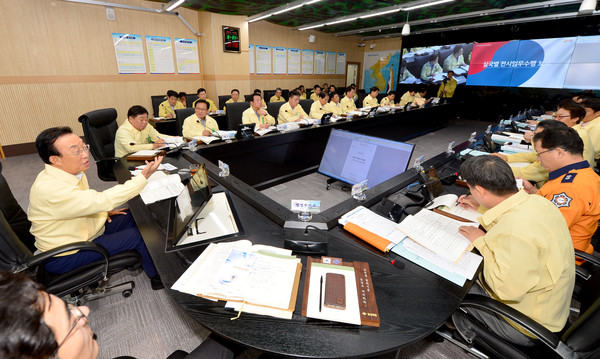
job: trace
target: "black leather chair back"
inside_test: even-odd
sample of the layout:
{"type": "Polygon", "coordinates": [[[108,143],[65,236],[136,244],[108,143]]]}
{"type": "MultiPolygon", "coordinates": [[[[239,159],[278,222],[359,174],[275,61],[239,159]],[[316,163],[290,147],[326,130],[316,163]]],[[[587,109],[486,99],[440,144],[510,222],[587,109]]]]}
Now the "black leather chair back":
{"type": "Polygon", "coordinates": [[[108,108],[88,112],[79,117],[79,121],[82,125],[86,142],[90,145],[90,151],[98,166],[98,174],[100,178],[105,181],[112,181],[116,180],[113,170],[114,163],[108,162],[103,162],[109,159],[114,158],[115,154],[114,144],[115,140],[116,132],[118,128],[117,119],[117,111],[113,108],[108,108]]]}
{"type": "Polygon", "coordinates": [[[246,102],[251,102],[252,100],[252,96],[254,95],[250,94],[252,95],[244,95],[244,98],[246,102]]]}
{"type": "Polygon", "coordinates": [[[282,96],[285,100],[286,102],[289,101],[289,94],[290,90],[288,89],[282,89],[282,96]]]}
{"type": "Polygon", "coordinates": [[[271,102],[267,103],[267,112],[277,120],[279,112],[281,106],[285,104],[287,102],[271,102]]]}
{"type": "Polygon", "coordinates": [[[310,114],[310,109],[314,101],[309,99],[301,99],[299,103],[300,105],[307,114],[310,114]]]}
{"type": "Polygon", "coordinates": [[[581,353],[597,350],[596,356],[600,354],[600,271],[596,271],[583,285],[578,297],[581,305],[580,312],[580,317],[570,326],[561,339],[566,344],[575,351],[581,353]]]}
{"type": "Polygon", "coordinates": [[[242,114],[246,109],[250,108],[250,104],[247,102],[239,102],[235,103],[230,103],[226,104],[227,122],[227,126],[229,130],[237,130],[237,125],[242,123],[242,114]]]}
{"type": "Polygon", "coordinates": [[[0,270],[14,272],[21,266],[25,265],[32,256],[32,252],[21,242],[13,230],[10,224],[2,212],[0,215],[0,270]]]}
{"type": "Polygon", "coordinates": [[[362,108],[363,106],[363,102],[364,98],[368,95],[365,93],[359,93],[358,96],[358,102],[357,106],[358,108],[362,108]]]}
{"type": "Polygon", "coordinates": [[[264,99],[266,103],[270,102],[271,97],[274,96],[276,91],[274,90],[263,90],[263,99],[264,99]]]}
{"type": "Polygon", "coordinates": [[[197,100],[198,99],[198,95],[194,94],[190,94],[186,95],[186,107],[189,108],[193,108],[193,102],[197,100]]]}
{"type": "Polygon", "coordinates": [[[382,99],[386,97],[387,95],[387,93],[383,92],[379,92],[379,94],[377,96],[378,103],[380,103],[382,99]]]}
{"type": "Polygon", "coordinates": [[[0,161],[0,210],[8,223],[18,238],[25,244],[26,248],[33,252],[36,250],[34,237],[30,232],[31,224],[27,217],[27,215],[13,195],[5,178],[2,174],[2,164],[0,161]]]}
{"type": "Polygon", "coordinates": [[[182,136],[182,128],[184,120],[195,113],[195,109],[193,108],[186,108],[184,109],[179,109],[175,110],[176,130],[177,136],[182,136]]]}
{"type": "MultiPolygon", "coordinates": [[[[154,96],[151,96],[151,100],[152,104],[154,118],[159,116],[159,105],[166,100],[166,96],[164,95],[158,95],[154,96]]],[[[189,104],[189,99],[188,102],[189,104]]]]}
{"type": "Polygon", "coordinates": [[[218,99],[219,105],[218,103],[219,109],[219,110],[223,110],[224,107],[227,100],[231,99],[231,95],[220,95],[219,97],[218,95],[218,99]]]}

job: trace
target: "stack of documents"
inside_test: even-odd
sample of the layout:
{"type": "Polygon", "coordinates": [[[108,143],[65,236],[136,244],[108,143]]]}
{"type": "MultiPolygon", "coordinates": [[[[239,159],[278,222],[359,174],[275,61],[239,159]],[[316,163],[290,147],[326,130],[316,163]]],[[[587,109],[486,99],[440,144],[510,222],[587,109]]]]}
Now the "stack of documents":
{"type": "Polygon", "coordinates": [[[338,221],[345,229],[378,249],[384,252],[388,251],[406,236],[396,229],[396,223],[379,215],[363,206],[359,206],[353,210],[343,215],[338,221]]]}
{"type": "Polygon", "coordinates": [[[275,126],[271,126],[268,128],[255,128],[255,133],[259,135],[260,136],[264,135],[267,133],[272,132],[277,130],[277,127],[275,126]]]}
{"type": "Polygon", "coordinates": [[[291,255],[291,251],[269,246],[253,245],[248,239],[234,242],[216,244],[212,242],[184,273],[171,289],[213,300],[227,300],[226,306],[234,310],[291,319],[295,306],[302,265],[299,258],[291,255]]]}
{"type": "Polygon", "coordinates": [[[176,174],[168,175],[163,172],[156,172],[148,178],[148,182],[140,194],[141,197],[145,204],[150,204],[162,200],[178,196],[186,187],[181,182],[180,176],[176,174]]]}
{"type": "Polygon", "coordinates": [[[192,138],[195,139],[198,141],[200,141],[208,145],[209,144],[214,141],[218,140],[221,138],[214,136],[196,136],[192,138]]]}

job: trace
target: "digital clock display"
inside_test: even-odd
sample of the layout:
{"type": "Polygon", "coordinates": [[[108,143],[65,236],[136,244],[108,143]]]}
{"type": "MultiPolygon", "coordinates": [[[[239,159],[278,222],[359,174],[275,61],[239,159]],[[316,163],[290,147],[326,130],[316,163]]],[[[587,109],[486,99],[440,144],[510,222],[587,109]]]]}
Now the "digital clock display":
{"type": "Polygon", "coordinates": [[[240,32],[239,28],[223,26],[222,28],[223,32],[223,48],[224,52],[240,52],[240,32]]]}

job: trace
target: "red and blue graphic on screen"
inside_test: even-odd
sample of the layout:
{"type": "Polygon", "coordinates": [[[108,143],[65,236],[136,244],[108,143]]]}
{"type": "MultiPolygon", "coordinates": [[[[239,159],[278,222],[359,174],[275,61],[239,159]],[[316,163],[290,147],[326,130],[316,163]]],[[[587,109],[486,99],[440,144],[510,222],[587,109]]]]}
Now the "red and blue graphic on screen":
{"type": "Polygon", "coordinates": [[[533,78],[540,68],[544,61],[545,53],[544,48],[537,42],[530,40],[525,40],[521,41],[513,41],[486,43],[475,44],[473,50],[467,81],[467,85],[496,86],[520,86],[533,78]]]}

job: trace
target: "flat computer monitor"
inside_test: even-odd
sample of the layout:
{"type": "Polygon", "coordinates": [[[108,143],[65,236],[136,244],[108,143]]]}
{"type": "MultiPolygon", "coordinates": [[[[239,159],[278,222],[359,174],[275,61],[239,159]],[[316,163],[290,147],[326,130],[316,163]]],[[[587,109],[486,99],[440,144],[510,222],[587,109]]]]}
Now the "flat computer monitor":
{"type": "Polygon", "coordinates": [[[385,181],[406,171],[414,149],[414,145],[405,143],[336,129],[332,129],[319,167],[318,172],[335,179],[351,184],[356,184],[368,178],[368,187],[372,188],[385,181]]]}
{"type": "Polygon", "coordinates": [[[167,242],[166,251],[173,250],[177,247],[180,240],[185,237],[191,229],[194,221],[198,215],[212,197],[212,193],[207,172],[203,163],[196,173],[192,175],[191,179],[180,195],[175,198],[170,200],[169,207],[167,234],[167,242]]]}

